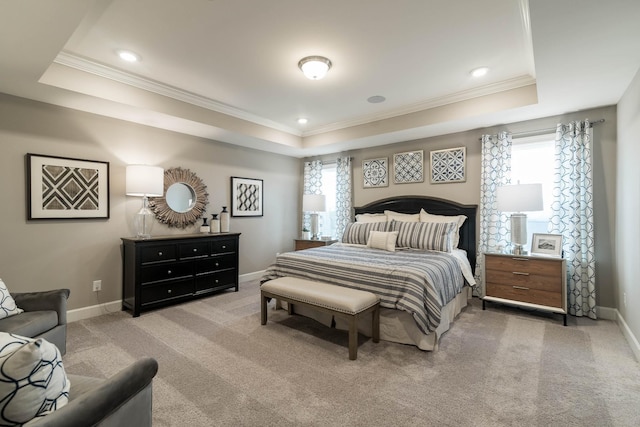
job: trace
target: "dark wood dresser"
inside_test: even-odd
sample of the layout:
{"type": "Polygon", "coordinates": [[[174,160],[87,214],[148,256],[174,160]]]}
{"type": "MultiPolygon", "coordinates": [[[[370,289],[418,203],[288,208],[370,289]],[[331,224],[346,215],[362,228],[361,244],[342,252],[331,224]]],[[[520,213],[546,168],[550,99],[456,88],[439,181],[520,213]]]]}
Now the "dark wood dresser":
{"type": "Polygon", "coordinates": [[[217,233],[215,234],[202,234],[161,236],[148,239],[122,238],[123,246],[123,309],[131,310],[135,318],[143,311],[188,300],[230,288],[238,289],[238,269],[239,233],[217,233]]]}

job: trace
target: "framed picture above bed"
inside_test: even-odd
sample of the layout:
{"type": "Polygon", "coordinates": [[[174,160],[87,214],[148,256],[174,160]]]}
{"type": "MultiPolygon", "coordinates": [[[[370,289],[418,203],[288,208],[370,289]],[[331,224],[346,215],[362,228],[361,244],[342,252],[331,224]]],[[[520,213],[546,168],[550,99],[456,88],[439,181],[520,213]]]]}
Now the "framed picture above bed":
{"type": "Polygon", "coordinates": [[[431,184],[443,183],[466,182],[466,147],[459,147],[448,149],[438,150],[430,152],[431,175],[431,184]]]}
{"type": "Polygon", "coordinates": [[[389,184],[389,179],[388,158],[383,158],[364,160],[362,165],[363,179],[363,188],[387,187],[389,184]]]}
{"type": "Polygon", "coordinates": [[[411,183],[419,183],[424,181],[424,172],[423,159],[424,155],[423,150],[418,150],[414,151],[404,152],[394,154],[394,184],[411,183]]]}

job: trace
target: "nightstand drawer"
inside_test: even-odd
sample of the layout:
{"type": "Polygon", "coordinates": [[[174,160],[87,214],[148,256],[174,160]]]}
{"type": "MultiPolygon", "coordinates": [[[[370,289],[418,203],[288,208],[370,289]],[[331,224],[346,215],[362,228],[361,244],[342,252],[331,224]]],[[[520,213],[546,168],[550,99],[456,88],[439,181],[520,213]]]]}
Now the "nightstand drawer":
{"type": "Polygon", "coordinates": [[[546,276],[536,273],[532,273],[521,271],[509,271],[491,270],[487,269],[487,274],[491,283],[510,286],[514,285],[539,290],[553,292],[558,292],[561,287],[561,278],[559,275],[551,276],[546,276]]]}
{"type": "Polygon", "coordinates": [[[563,307],[562,298],[562,293],[557,291],[556,292],[540,290],[517,285],[507,285],[492,283],[490,282],[486,284],[486,294],[495,297],[534,304],[561,308],[563,307]]]}
{"type": "Polygon", "coordinates": [[[562,263],[555,260],[538,259],[529,257],[525,258],[515,256],[511,257],[499,256],[486,256],[486,267],[487,271],[519,272],[524,273],[535,274],[541,276],[559,277],[561,273],[562,263]]]}

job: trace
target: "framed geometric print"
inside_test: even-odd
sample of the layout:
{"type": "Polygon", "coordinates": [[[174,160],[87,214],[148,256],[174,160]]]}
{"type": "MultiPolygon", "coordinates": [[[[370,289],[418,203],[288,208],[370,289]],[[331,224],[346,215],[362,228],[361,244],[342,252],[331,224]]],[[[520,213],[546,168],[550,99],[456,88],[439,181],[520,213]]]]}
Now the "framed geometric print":
{"type": "Polygon", "coordinates": [[[411,183],[418,183],[424,181],[423,160],[423,150],[412,151],[394,154],[394,184],[411,183]]]}
{"type": "Polygon", "coordinates": [[[110,209],[109,202],[109,162],[86,160],[27,153],[26,158],[27,208],[27,220],[54,219],[104,219],[109,218],[110,209]]]}
{"type": "Polygon", "coordinates": [[[363,184],[364,188],[385,187],[389,186],[388,158],[380,158],[374,159],[364,160],[362,165],[363,175],[363,184]]]}
{"type": "Polygon", "coordinates": [[[258,179],[235,177],[231,177],[231,217],[254,217],[263,216],[263,179],[258,179]]]}
{"type": "Polygon", "coordinates": [[[431,173],[431,184],[443,183],[466,182],[466,146],[457,148],[438,150],[430,152],[431,173]]]}

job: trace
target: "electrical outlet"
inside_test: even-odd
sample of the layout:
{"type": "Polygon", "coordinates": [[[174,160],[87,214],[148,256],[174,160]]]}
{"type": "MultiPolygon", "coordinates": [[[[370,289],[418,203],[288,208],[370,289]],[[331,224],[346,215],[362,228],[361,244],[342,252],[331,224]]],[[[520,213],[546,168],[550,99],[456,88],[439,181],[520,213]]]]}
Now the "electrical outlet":
{"type": "Polygon", "coordinates": [[[96,280],[94,281],[93,282],[93,291],[101,291],[101,280],[96,280]]]}
{"type": "Polygon", "coordinates": [[[625,291],[623,294],[623,304],[625,308],[627,304],[627,296],[625,291]]]}

